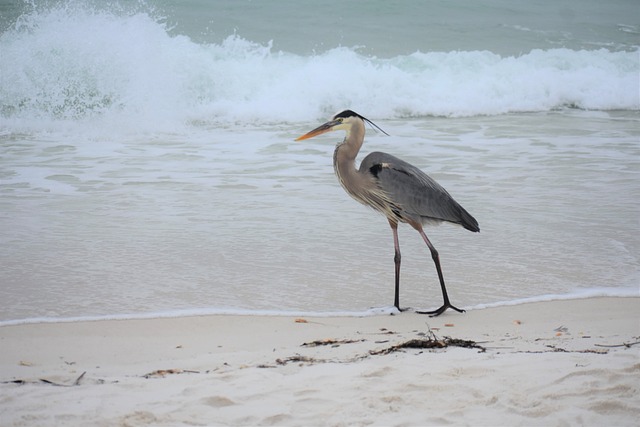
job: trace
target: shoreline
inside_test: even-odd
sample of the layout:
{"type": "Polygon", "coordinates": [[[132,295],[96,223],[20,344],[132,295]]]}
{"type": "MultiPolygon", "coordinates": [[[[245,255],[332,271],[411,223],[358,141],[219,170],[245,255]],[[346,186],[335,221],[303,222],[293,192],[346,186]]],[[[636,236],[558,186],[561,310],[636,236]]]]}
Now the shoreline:
{"type": "MultiPolygon", "coordinates": [[[[394,306],[379,306],[360,311],[327,311],[323,312],[305,311],[286,311],[232,308],[200,308],[182,309],[154,312],[130,313],[120,313],[101,315],[92,315],[61,317],[40,317],[0,320],[0,328],[8,326],[88,322],[140,320],[169,319],[188,317],[228,316],[271,317],[304,317],[325,318],[338,317],[351,318],[400,314],[394,306]]],[[[585,289],[574,293],[562,294],[550,294],[524,298],[479,304],[464,308],[466,312],[535,303],[598,298],[632,298],[638,296],[638,291],[628,287],[616,288],[618,289],[598,288],[585,289]]],[[[417,311],[412,307],[407,307],[407,312],[417,311]]],[[[422,310],[435,309],[435,306],[421,308],[422,310]]]]}
{"type": "Polygon", "coordinates": [[[0,389],[0,412],[5,425],[249,425],[334,425],[535,424],[562,423],[590,425],[633,425],[637,419],[640,388],[640,297],[601,297],[540,302],[473,310],[463,314],[447,313],[435,319],[413,313],[357,317],[322,317],[219,315],[165,318],[29,324],[0,326],[0,389]],[[473,342],[477,347],[446,346],[438,349],[405,348],[385,351],[413,340],[435,339],[444,342],[445,337],[473,342]]]}

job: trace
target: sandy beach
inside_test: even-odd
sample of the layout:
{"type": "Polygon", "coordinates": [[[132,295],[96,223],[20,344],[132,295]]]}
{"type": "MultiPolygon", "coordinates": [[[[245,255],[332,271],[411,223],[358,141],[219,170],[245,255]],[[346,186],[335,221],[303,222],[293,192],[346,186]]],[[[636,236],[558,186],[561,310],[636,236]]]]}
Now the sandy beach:
{"type": "MultiPolygon", "coordinates": [[[[0,427],[223,426],[640,426],[640,214],[640,27],[636,2],[591,0],[539,1],[356,2],[119,0],[9,0],[0,6],[0,427]],[[401,226],[395,237],[385,217],[352,200],[336,178],[333,155],[345,136],[361,134],[344,129],[302,141],[295,140],[346,109],[368,118],[363,142],[349,145],[358,169],[370,152],[390,153],[422,170],[449,192],[433,198],[434,184],[403,185],[414,173],[402,174],[385,187],[393,206],[448,225],[425,229],[443,265],[438,273],[424,239],[410,226],[401,226]],[[444,279],[453,304],[469,311],[432,318],[414,311],[438,308],[444,279]],[[480,233],[464,232],[450,207],[449,195],[479,222],[480,233]],[[402,249],[400,304],[413,308],[401,313],[390,306],[394,298],[396,241],[402,249]]],[[[360,183],[382,182],[393,160],[358,172],[360,183]]]]}
{"type": "Polygon", "coordinates": [[[464,314],[448,313],[435,319],[413,313],[359,317],[213,316],[155,319],[13,325],[0,327],[0,417],[2,426],[33,426],[330,425],[378,425],[407,426],[430,425],[636,425],[640,412],[640,298],[592,298],[522,304],[470,311],[464,314]]]}

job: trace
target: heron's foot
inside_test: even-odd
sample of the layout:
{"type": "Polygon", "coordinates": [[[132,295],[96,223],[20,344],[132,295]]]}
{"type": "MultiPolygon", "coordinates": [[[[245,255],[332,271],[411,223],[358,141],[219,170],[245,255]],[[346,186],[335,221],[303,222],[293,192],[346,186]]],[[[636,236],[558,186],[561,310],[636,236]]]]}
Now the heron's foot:
{"type": "Polygon", "coordinates": [[[436,310],[430,311],[415,311],[419,314],[426,314],[430,316],[431,317],[435,317],[440,315],[448,309],[452,309],[458,312],[463,313],[466,311],[462,309],[460,309],[448,303],[446,303],[436,310]]]}

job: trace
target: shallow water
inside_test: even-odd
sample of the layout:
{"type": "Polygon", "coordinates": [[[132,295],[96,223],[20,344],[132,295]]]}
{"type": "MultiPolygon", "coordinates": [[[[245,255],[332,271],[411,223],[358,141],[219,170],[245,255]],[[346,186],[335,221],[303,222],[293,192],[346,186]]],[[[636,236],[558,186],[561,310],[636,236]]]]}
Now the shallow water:
{"type": "MultiPolygon", "coordinates": [[[[4,267],[2,319],[83,316],[169,311],[196,308],[310,312],[360,311],[393,303],[393,247],[386,219],[352,201],[336,183],[330,160],[337,134],[295,144],[294,137],[315,125],[279,127],[251,129],[200,129],[189,135],[159,135],[147,140],[96,141],[3,139],[2,227],[0,256],[4,267]]],[[[639,270],[638,205],[640,198],[640,116],[636,113],[597,113],[565,111],[485,117],[377,121],[392,137],[370,134],[362,152],[379,150],[391,152],[419,166],[436,178],[481,223],[478,235],[448,224],[426,230],[440,253],[451,297],[458,305],[467,306],[596,288],[616,290],[637,288],[639,270]]],[[[436,306],[441,298],[434,266],[417,233],[405,226],[400,232],[403,261],[401,303],[414,307],[436,306]]]]}
{"type": "MultiPolygon", "coordinates": [[[[0,320],[172,314],[203,312],[279,312],[364,313],[371,307],[389,307],[393,300],[393,242],[386,219],[349,199],[336,181],[331,163],[333,145],[344,136],[337,133],[298,143],[292,141],[340,109],[351,108],[376,121],[391,137],[369,130],[362,154],[380,149],[416,164],[436,179],[480,222],[480,234],[447,225],[426,229],[440,255],[452,302],[464,308],[529,299],[600,293],[606,295],[638,294],[640,239],[640,117],[638,29],[626,1],[613,2],[603,14],[595,2],[568,2],[555,20],[496,1],[470,11],[464,2],[446,2],[428,11],[429,26],[412,25],[415,9],[380,12],[386,2],[365,2],[371,9],[346,9],[303,37],[288,28],[290,19],[313,20],[315,10],[251,8],[242,2],[217,3],[217,9],[200,2],[114,2],[107,4],[70,1],[4,3],[0,41],[0,69],[0,320]],[[408,23],[387,33],[375,31],[383,20],[408,23]],[[364,16],[363,25],[342,26],[364,16]]],[[[441,300],[435,269],[421,238],[406,226],[399,231],[403,257],[401,305],[425,308],[438,306],[441,300]]]]}

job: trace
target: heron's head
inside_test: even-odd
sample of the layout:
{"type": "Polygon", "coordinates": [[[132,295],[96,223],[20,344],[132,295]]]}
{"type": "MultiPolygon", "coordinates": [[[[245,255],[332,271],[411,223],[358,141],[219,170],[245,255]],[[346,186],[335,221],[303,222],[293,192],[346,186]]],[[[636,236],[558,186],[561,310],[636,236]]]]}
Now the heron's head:
{"type": "Polygon", "coordinates": [[[381,131],[386,135],[389,135],[368,119],[351,110],[345,110],[334,115],[332,119],[309,132],[297,138],[296,141],[299,141],[307,139],[335,130],[345,130],[349,134],[354,125],[363,125],[365,121],[381,131]]]}

